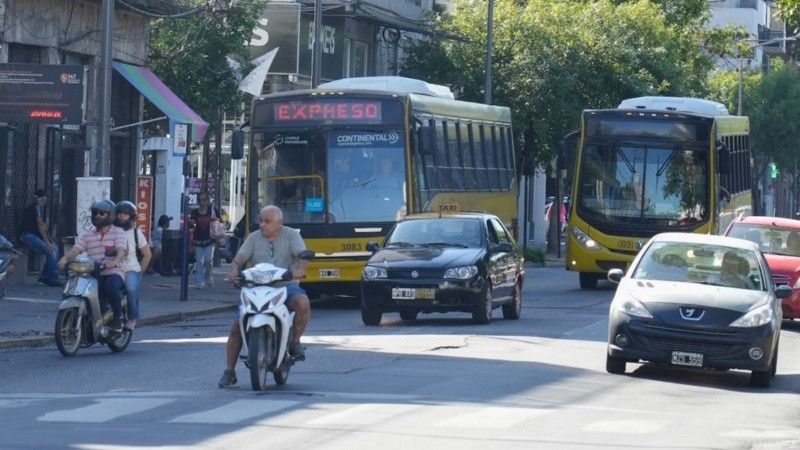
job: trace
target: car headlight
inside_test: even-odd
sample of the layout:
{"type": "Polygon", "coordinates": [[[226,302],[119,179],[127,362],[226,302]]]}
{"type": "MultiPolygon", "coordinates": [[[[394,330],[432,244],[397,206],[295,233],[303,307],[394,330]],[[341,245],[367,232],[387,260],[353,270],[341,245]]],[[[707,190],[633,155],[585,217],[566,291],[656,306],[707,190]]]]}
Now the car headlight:
{"type": "Polygon", "coordinates": [[[573,236],[578,243],[588,251],[599,251],[601,248],[599,244],[595,240],[591,238],[579,229],[578,227],[574,226],[571,231],[573,236]]]}
{"type": "Polygon", "coordinates": [[[652,314],[645,308],[643,304],[634,298],[629,297],[621,301],[612,303],[612,307],[617,311],[624,313],[630,316],[634,316],[644,318],[653,318],[652,314]]]}
{"type": "Polygon", "coordinates": [[[444,279],[457,279],[464,280],[469,279],[477,275],[478,271],[477,266],[465,266],[452,268],[447,269],[444,275],[444,279]]]}
{"type": "Polygon", "coordinates": [[[765,304],[750,311],[729,325],[733,327],[755,327],[765,325],[776,319],[773,310],[769,304],[765,304]]]}
{"type": "Polygon", "coordinates": [[[386,278],[388,277],[386,269],[384,268],[372,266],[365,266],[362,272],[363,277],[366,279],[386,278]]]}

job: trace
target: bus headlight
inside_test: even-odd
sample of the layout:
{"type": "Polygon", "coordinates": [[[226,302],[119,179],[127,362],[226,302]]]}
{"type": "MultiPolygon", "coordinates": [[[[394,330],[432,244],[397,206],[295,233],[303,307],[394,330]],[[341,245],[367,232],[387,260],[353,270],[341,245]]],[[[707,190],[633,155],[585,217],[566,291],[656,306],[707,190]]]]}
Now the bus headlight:
{"type": "Polygon", "coordinates": [[[366,279],[387,278],[387,273],[386,269],[378,267],[372,266],[365,266],[362,272],[363,277],[366,279]]]}
{"type": "Polygon", "coordinates": [[[573,236],[578,243],[584,248],[588,251],[600,251],[600,245],[593,239],[584,233],[577,227],[573,226],[571,231],[573,236]]]}

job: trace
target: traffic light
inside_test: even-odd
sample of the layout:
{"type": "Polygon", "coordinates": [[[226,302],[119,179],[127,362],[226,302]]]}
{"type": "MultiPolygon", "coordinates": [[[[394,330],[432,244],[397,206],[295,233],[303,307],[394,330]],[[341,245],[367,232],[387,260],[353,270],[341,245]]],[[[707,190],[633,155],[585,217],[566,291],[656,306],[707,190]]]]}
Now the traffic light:
{"type": "Polygon", "coordinates": [[[776,164],[774,163],[770,163],[770,177],[771,179],[775,179],[778,177],[779,173],[779,171],[776,164]]]}

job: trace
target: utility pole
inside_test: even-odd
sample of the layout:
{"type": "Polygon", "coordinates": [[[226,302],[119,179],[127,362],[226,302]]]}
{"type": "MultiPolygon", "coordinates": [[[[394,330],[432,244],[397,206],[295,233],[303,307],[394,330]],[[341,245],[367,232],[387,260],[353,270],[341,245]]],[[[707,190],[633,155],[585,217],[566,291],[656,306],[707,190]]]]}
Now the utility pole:
{"type": "Polygon", "coordinates": [[[492,58],[493,36],[493,18],[494,0],[488,0],[488,7],[487,32],[486,70],[485,91],[485,98],[484,103],[488,105],[492,103],[492,58]]]}
{"type": "Polygon", "coordinates": [[[99,104],[98,110],[99,128],[99,138],[97,142],[95,176],[110,176],[110,139],[111,117],[111,105],[112,71],[111,64],[113,48],[113,40],[115,0],[103,0],[102,4],[101,17],[102,22],[101,26],[102,30],[100,61],[97,82],[97,100],[99,104]]]}
{"type": "Polygon", "coordinates": [[[321,76],[322,43],[321,41],[322,19],[322,0],[315,0],[314,13],[314,37],[312,55],[312,73],[311,88],[315,88],[320,84],[321,76]]]}

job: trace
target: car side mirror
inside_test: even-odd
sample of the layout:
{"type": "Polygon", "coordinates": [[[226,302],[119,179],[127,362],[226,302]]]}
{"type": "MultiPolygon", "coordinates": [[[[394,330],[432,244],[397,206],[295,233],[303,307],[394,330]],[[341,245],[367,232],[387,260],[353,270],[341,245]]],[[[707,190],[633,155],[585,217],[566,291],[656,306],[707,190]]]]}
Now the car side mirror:
{"type": "Polygon", "coordinates": [[[777,287],[775,291],[776,297],[780,299],[789,298],[793,295],[793,289],[786,285],[782,285],[777,287]]]}
{"type": "Polygon", "coordinates": [[[367,243],[366,248],[369,251],[374,254],[374,253],[378,251],[379,247],[378,243],[373,241],[371,241],[367,243]]]}
{"type": "Polygon", "coordinates": [[[493,247],[492,249],[492,253],[508,253],[513,251],[514,247],[511,243],[507,242],[501,242],[493,247]]]}
{"type": "Polygon", "coordinates": [[[607,275],[607,279],[612,282],[616,284],[619,284],[624,275],[624,271],[621,269],[617,268],[613,268],[608,271],[607,275]]]}

